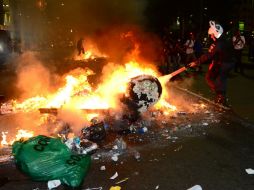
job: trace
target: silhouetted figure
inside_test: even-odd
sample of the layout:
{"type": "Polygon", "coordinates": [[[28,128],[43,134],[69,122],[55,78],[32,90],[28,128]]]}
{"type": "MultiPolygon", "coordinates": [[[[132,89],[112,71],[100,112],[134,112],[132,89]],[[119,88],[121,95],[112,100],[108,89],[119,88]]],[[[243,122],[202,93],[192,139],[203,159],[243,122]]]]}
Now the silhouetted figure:
{"type": "Polygon", "coordinates": [[[254,61],[254,33],[250,36],[249,45],[249,59],[250,61],[254,61]]]}
{"type": "Polygon", "coordinates": [[[82,38],[80,38],[77,43],[78,56],[79,55],[80,55],[85,53],[84,44],[84,39],[82,38]]]}
{"type": "Polygon", "coordinates": [[[186,50],[185,65],[186,65],[195,60],[196,59],[194,51],[194,47],[195,39],[193,33],[191,33],[190,32],[189,37],[186,41],[184,45],[186,50]]]}
{"type": "MultiPolygon", "coordinates": [[[[195,57],[197,58],[201,57],[201,56],[203,53],[203,48],[202,43],[199,37],[196,37],[194,44],[193,50],[194,48],[195,57]]],[[[197,71],[201,71],[202,69],[201,65],[199,65],[196,70],[197,71]]]]}
{"type": "Polygon", "coordinates": [[[242,56],[242,51],[245,45],[245,37],[242,35],[241,34],[239,30],[237,30],[234,35],[232,39],[236,61],[234,71],[237,72],[238,72],[238,69],[240,69],[240,72],[243,73],[242,56]]]}

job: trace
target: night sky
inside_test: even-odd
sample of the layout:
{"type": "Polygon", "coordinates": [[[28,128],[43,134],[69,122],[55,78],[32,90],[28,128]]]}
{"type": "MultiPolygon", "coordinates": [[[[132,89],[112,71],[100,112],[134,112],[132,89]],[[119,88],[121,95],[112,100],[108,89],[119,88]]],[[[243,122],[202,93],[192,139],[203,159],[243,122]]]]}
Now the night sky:
{"type": "Polygon", "coordinates": [[[224,25],[228,25],[227,24],[234,14],[232,11],[235,5],[233,2],[236,0],[215,0],[211,1],[207,0],[198,0],[194,1],[186,0],[178,0],[173,2],[165,0],[146,0],[149,2],[146,7],[145,14],[148,19],[148,23],[150,27],[160,29],[166,25],[171,23],[176,16],[181,16],[186,18],[187,20],[189,15],[192,15],[192,25],[197,25],[198,28],[201,22],[203,24],[202,29],[206,28],[206,22],[212,19],[217,21],[224,25]],[[207,8],[206,10],[203,8],[207,8]]]}

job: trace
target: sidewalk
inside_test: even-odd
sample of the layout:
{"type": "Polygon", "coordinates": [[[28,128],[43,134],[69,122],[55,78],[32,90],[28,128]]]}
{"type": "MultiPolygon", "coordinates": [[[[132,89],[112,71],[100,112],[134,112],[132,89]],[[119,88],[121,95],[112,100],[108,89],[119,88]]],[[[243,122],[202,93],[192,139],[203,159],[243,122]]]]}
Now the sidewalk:
{"type": "MultiPolygon", "coordinates": [[[[229,98],[229,102],[234,112],[241,117],[251,123],[254,123],[254,63],[249,61],[248,60],[247,56],[243,57],[244,70],[244,74],[236,73],[232,70],[228,78],[227,97],[229,98]]],[[[210,90],[205,80],[205,75],[208,69],[208,64],[202,64],[202,72],[197,74],[198,73],[191,73],[190,76],[186,76],[184,73],[180,74],[183,80],[173,82],[180,86],[179,87],[187,89],[192,92],[200,95],[205,98],[213,100],[213,95],[210,90]]]]}

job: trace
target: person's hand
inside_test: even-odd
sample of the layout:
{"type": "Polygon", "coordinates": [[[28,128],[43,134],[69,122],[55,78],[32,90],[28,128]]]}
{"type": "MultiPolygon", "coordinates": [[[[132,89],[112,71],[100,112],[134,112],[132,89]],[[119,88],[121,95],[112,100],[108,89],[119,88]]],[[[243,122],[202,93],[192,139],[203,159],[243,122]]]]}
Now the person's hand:
{"type": "Polygon", "coordinates": [[[192,62],[188,64],[187,67],[188,68],[197,66],[196,62],[192,62]]]}

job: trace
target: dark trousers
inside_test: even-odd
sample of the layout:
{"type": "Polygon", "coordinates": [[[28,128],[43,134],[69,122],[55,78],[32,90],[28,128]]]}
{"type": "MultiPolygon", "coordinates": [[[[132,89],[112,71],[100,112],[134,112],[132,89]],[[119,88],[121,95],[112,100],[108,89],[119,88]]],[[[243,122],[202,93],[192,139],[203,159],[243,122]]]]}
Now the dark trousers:
{"type": "Polygon", "coordinates": [[[230,71],[234,68],[234,63],[232,62],[228,62],[218,65],[214,64],[208,71],[205,78],[206,78],[206,81],[210,89],[218,95],[218,94],[222,94],[224,96],[226,95],[227,81],[228,75],[230,71]]]}
{"type": "Polygon", "coordinates": [[[84,48],[78,48],[78,55],[84,54],[85,52],[84,48]]]}
{"type": "Polygon", "coordinates": [[[242,62],[241,58],[242,60],[242,50],[235,50],[237,49],[234,50],[235,54],[236,61],[234,69],[235,73],[236,71],[237,73],[240,68],[240,72],[243,72],[243,67],[242,62]]]}

